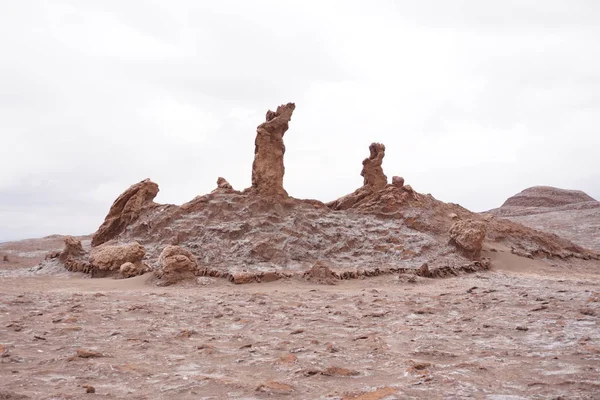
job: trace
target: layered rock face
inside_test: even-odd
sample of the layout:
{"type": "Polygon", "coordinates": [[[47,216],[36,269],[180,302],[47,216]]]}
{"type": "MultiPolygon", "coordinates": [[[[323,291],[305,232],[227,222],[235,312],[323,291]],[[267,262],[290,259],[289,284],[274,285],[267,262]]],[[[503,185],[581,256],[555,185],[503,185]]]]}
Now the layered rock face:
{"type": "Polygon", "coordinates": [[[285,146],[283,141],[283,137],[288,128],[295,107],[295,103],[287,103],[287,104],[279,106],[275,112],[269,110],[266,114],[266,121],[257,127],[257,133],[255,141],[255,155],[252,167],[252,189],[257,193],[263,195],[287,196],[287,193],[283,187],[283,179],[285,170],[283,161],[285,152],[285,146]]]}
{"type": "Polygon", "coordinates": [[[144,208],[153,204],[152,200],[155,198],[159,190],[158,185],[147,179],[132,186],[119,196],[112,205],[104,222],[93,236],[92,241],[92,246],[98,246],[112,239],[118,235],[130,224],[137,219],[144,208]]]}
{"type": "Polygon", "coordinates": [[[539,230],[555,234],[568,239],[581,246],[600,251],[600,203],[582,191],[568,190],[545,186],[536,186],[525,190],[511,197],[499,208],[488,211],[489,214],[508,219],[539,230]]]}

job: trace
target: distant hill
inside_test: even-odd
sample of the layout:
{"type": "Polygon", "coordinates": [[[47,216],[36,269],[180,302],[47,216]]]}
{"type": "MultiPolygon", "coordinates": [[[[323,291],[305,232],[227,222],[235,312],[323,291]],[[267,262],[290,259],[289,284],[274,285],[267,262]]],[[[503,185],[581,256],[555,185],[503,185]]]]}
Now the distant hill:
{"type": "Polygon", "coordinates": [[[600,251],[600,202],[596,200],[582,191],[574,190],[568,190],[546,186],[536,186],[527,189],[507,199],[501,207],[487,212],[496,216],[508,219],[545,232],[554,233],[575,243],[593,250],[600,251]]]}

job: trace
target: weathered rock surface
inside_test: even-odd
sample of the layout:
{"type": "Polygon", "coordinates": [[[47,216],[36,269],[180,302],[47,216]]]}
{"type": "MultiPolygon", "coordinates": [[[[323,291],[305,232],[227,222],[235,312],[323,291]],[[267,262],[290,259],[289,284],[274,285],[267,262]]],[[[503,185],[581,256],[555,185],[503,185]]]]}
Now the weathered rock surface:
{"type": "Polygon", "coordinates": [[[257,133],[255,141],[255,155],[252,170],[252,190],[259,194],[264,195],[288,196],[283,186],[283,179],[285,170],[283,161],[285,150],[285,146],[283,140],[283,136],[288,129],[292,114],[295,108],[295,103],[287,103],[289,104],[279,106],[275,112],[269,110],[266,114],[266,121],[257,127],[257,133]]]}
{"type": "Polygon", "coordinates": [[[90,272],[92,268],[87,259],[86,254],[83,248],[81,241],[74,237],[70,236],[66,236],[64,240],[65,244],[64,248],[58,257],[59,261],[63,264],[68,271],[75,272],[82,272],[86,273],[90,272]]]}
{"type": "Polygon", "coordinates": [[[200,272],[196,258],[191,252],[179,246],[173,245],[168,245],[161,253],[159,259],[160,268],[155,271],[155,276],[162,281],[163,285],[168,285],[176,283],[180,281],[194,279],[200,272]]]}
{"type": "Polygon", "coordinates": [[[234,192],[232,185],[224,178],[220,176],[217,180],[217,188],[211,193],[227,193],[234,192]]]}
{"type": "Polygon", "coordinates": [[[119,273],[120,277],[125,278],[129,278],[137,276],[142,275],[147,272],[149,272],[150,268],[141,262],[137,263],[127,262],[123,264],[119,269],[119,273]]]}
{"type": "Polygon", "coordinates": [[[121,266],[126,263],[132,263],[135,267],[127,269],[132,271],[135,270],[142,271],[146,269],[142,266],[142,261],[146,253],[145,247],[136,242],[119,245],[110,245],[106,244],[102,246],[94,248],[90,251],[89,261],[93,268],[94,276],[106,276],[115,274],[120,272],[121,266]]]}
{"type": "Polygon", "coordinates": [[[469,259],[478,259],[480,258],[486,231],[486,226],[484,222],[470,219],[468,220],[458,221],[453,224],[449,230],[451,243],[457,246],[469,259]]]}
{"type": "Polygon", "coordinates": [[[363,168],[360,175],[364,177],[364,186],[370,187],[374,190],[383,189],[387,184],[387,177],[384,173],[382,167],[382,161],[385,155],[385,145],[378,143],[372,143],[369,147],[370,153],[369,157],[363,160],[363,168]]]}
{"type": "Polygon", "coordinates": [[[392,184],[397,187],[401,189],[404,185],[405,181],[403,177],[395,176],[393,176],[392,180],[392,184]]]}
{"type": "Polygon", "coordinates": [[[488,211],[488,215],[505,218],[538,230],[559,235],[581,246],[600,252],[600,203],[582,191],[568,190],[544,186],[539,186],[526,189],[506,200],[500,208],[488,211]]]}
{"type": "Polygon", "coordinates": [[[152,200],[155,198],[159,191],[158,185],[147,179],[132,186],[119,196],[112,205],[104,222],[99,228],[92,238],[92,246],[98,246],[114,238],[122,232],[130,224],[135,221],[146,207],[153,204],[152,200]]]}

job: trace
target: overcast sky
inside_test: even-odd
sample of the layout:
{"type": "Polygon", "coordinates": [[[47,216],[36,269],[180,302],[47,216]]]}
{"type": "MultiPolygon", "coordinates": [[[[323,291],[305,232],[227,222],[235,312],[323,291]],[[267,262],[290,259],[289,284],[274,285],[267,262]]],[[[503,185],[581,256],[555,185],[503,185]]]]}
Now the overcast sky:
{"type": "Polygon", "coordinates": [[[528,0],[333,1],[65,0],[0,1],[0,241],[53,234],[84,234],[96,231],[114,199],[130,185],[148,177],[160,185],[157,202],[180,204],[215,188],[217,176],[223,176],[238,190],[250,185],[256,126],[263,121],[266,110],[291,101],[297,106],[285,138],[285,186],[291,196],[331,201],[361,186],[360,167],[372,141],[385,143],[384,173],[403,176],[416,190],[479,212],[501,205],[506,198],[532,185],[546,185],[582,190],[600,199],[600,1],[528,0]]]}

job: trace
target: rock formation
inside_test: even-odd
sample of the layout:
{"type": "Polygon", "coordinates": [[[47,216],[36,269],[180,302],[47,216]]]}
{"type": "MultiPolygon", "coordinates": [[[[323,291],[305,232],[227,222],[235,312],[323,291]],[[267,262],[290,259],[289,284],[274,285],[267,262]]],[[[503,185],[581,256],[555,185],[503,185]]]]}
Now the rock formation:
{"type": "Polygon", "coordinates": [[[395,187],[402,188],[404,185],[405,181],[403,177],[395,176],[393,176],[392,181],[392,185],[397,186],[395,187]]]}
{"type": "MultiPolygon", "coordinates": [[[[361,176],[363,176],[363,186],[352,193],[334,201],[327,203],[327,206],[335,210],[344,210],[356,207],[359,204],[387,187],[387,177],[383,172],[382,165],[382,161],[385,155],[385,145],[378,143],[373,143],[369,146],[370,156],[364,159],[362,163],[363,167],[361,171],[361,176]]],[[[400,182],[397,178],[396,185],[400,182]]],[[[404,181],[401,177],[402,186],[404,181]]]]}
{"type": "Polygon", "coordinates": [[[283,161],[285,150],[285,146],[283,140],[283,136],[288,129],[292,114],[295,108],[295,103],[287,103],[289,104],[279,106],[275,112],[269,110],[266,114],[266,121],[257,127],[257,133],[255,141],[255,156],[252,168],[252,190],[259,194],[264,195],[287,196],[287,193],[283,187],[283,179],[285,170],[283,161]]]}
{"type": "Polygon", "coordinates": [[[487,212],[485,216],[489,217],[496,216],[514,221],[538,230],[556,234],[583,246],[600,252],[600,203],[582,191],[574,190],[568,190],[545,186],[536,186],[524,190],[506,200],[501,207],[487,212]]]}
{"type": "Polygon", "coordinates": [[[232,193],[236,192],[237,193],[233,188],[231,184],[224,178],[220,176],[217,180],[217,188],[210,193],[232,193]]]}
{"type": "Polygon", "coordinates": [[[142,261],[146,253],[145,248],[137,242],[133,242],[122,245],[105,245],[94,248],[90,251],[89,262],[94,268],[93,272],[94,276],[104,276],[113,275],[119,273],[122,265],[126,263],[133,263],[134,269],[129,268],[128,270],[144,271],[147,269],[143,266],[142,261]]]}
{"type": "Polygon", "coordinates": [[[179,246],[173,245],[168,245],[161,253],[159,259],[160,268],[155,271],[155,276],[160,280],[163,285],[170,285],[185,280],[194,279],[200,273],[195,256],[189,251],[179,246]]]}
{"type": "Polygon", "coordinates": [[[158,185],[147,179],[130,187],[114,201],[104,222],[93,236],[92,241],[92,246],[98,246],[112,239],[121,233],[130,224],[137,219],[144,208],[152,203],[159,191],[158,185]]]}
{"type": "Polygon", "coordinates": [[[120,277],[124,278],[128,278],[141,275],[145,273],[150,271],[150,268],[140,262],[135,264],[131,262],[123,263],[119,269],[119,273],[120,277]]]}
{"type": "Polygon", "coordinates": [[[83,248],[81,241],[71,236],[66,236],[64,239],[65,246],[58,256],[59,261],[63,264],[68,271],[88,273],[92,270],[92,267],[86,259],[86,254],[83,248]]]}
{"type": "Polygon", "coordinates": [[[364,186],[377,190],[384,188],[387,184],[387,177],[384,173],[382,167],[382,161],[385,155],[385,145],[378,143],[372,143],[369,147],[370,153],[369,157],[363,160],[363,168],[360,175],[364,177],[364,186]]]}
{"type": "Polygon", "coordinates": [[[486,226],[484,222],[470,219],[468,220],[458,221],[453,224],[450,229],[450,242],[455,245],[458,249],[462,251],[465,256],[471,259],[475,260],[480,258],[486,231],[486,226]]]}
{"type": "MultiPolygon", "coordinates": [[[[258,126],[252,176],[252,187],[242,192],[234,191],[223,177],[217,180],[218,188],[212,193],[198,196],[181,206],[155,204],[152,200],[158,192],[158,186],[147,180],[132,186],[115,201],[105,221],[95,235],[89,261],[84,254],[71,270],[90,272],[93,276],[120,275],[126,277],[146,271],[142,258],[153,269],[158,283],[166,285],[200,276],[225,278],[235,283],[261,282],[297,276],[312,280],[326,281],[392,273],[406,273],[429,277],[439,277],[487,269],[489,264],[482,255],[483,240],[514,249],[513,253],[560,262],[573,258],[586,260],[600,256],[554,235],[537,231],[501,218],[488,218],[451,203],[444,203],[429,195],[419,194],[400,177],[394,177],[389,185],[382,168],[385,145],[372,143],[362,168],[363,185],[353,193],[326,205],[318,201],[294,199],[288,196],[283,187],[283,138],[295,106],[290,103],[267,113],[266,122],[258,126]],[[202,260],[202,268],[198,267],[197,258],[202,260]]],[[[72,243],[66,253],[80,254],[79,247],[72,243]]]]}

